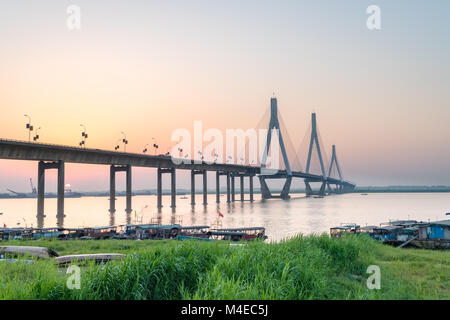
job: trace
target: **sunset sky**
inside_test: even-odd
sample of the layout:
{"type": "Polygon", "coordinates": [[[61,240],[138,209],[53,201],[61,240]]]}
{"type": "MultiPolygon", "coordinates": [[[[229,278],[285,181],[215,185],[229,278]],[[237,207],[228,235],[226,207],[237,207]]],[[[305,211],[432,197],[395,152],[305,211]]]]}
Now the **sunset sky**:
{"type": "MultiPolygon", "coordinates": [[[[359,185],[450,185],[450,1],[298,1],[233,0],[221,1],[110,1],[77,0],[31,1],[0,1],[0,138],[28,140],[24,114],[31,115],[34,127],[41,126],[40,141],[75,146],[80,141],[81,123],[86,125],[89,136],[86,146],[112,150],[124,130],[129,141],[127,151],[138,152],[155,137],[163,153],[175,144],[169,138],[176,128],[192,129],[194,120],[202,120],[204,128],[254,128],[270,105],[270,98],[275,94],[292,140],[301,141],[308,127],[311,112],[316,112],[323,142],[330,155],[331,145],[335,143],[345,177],[359,185]],[[368,30],[366,8],[374,3],[381,8],[381,30],[368,30]],[[66,25],[68,6],[74,4],[81,8],[81,30],[69,30],[66,25]]],[[[29,191],[29,177],[36,183],[37,162],[0,160],[0,193],[7,189],[29,191]]],[[[66,180],[76,190],[108,190],[109,167],[67,164],[66,180]]],[[[135,169],[133,176],[133,189],[155,188],[154,169],[135,169]]],[[[54,192],[56,171],[48,174],[48,191],[54,192]]],[[[188,187],[187,175],[180,177],[179,187],[188,187]]]]}

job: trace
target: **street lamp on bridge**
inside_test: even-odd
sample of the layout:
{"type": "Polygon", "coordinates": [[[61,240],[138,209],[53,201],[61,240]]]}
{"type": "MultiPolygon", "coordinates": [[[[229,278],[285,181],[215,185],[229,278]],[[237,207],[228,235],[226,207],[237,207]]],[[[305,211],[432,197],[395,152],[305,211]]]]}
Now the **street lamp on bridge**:
{"type": "Polygon", "coordinates": [[[30,116],[25,114],[24,116],[28,118],[28,123],[26,125],[27,131],[28,129],[28,134],[29,138],[28,140],[30,143],[31,137],[31,131],[33,131],[33,126],[31,124],[31,118],[30,116]]]}
{"type": "Polygon", "coordinates": [[[118,139],[114,148],[115,151],[119,150],[120,147],[119,144],[121,140],[122,139],[118,139]]]}
{"type": "Polygon", "coordinates": [[[83,129],[81,136],[82,136],[82,142],[81,140],[79,144],[80,146],[81,147],[85,147],[85,142],[88,137],[87,131],[85,125],[81,124],[79,125],[84,128],[83,129]]]}
{"type": "Polygon", "coordinates": [[[153,143],[154,151],[154,155],[156,155],[156,151],[159,147],[157,143],[156,144],[156,139],[154,138],[151,139],[155,142],[153,143]]]}
{"type": "Polygon", "coordinates": [[[128,144],[128,140],[126,138],[126,133],[124,133],[123,131],[121,132],[123,136],[122,141],[124,144],[124,152],[126,152],[126,145],[128,144]]]}
{"type": "Polygon", "coordinates": [[[34,137],[33,136],[33,141],[37,141],[40,137],[38,133],[38,132],[41,128],[42,127],[38,127],[36,130],[36,133],[34,137]]]}

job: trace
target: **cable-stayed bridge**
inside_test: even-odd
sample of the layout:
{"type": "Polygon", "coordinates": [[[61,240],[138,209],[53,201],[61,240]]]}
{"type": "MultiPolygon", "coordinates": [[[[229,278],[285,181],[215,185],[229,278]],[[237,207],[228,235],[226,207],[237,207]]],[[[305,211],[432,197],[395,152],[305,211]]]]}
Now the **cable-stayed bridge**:
{"type": "Polygon", "coordinates": [[[37,212],[38,217],[44,217],[45,171],[49,169],[56,169],[58,173],[57,178],[57,215],[58,221],[64,217],[64,209],[65,163],[101,164],[110,166],[110,212],[115,213],[116,192],[115,181],[116,172],[126,172],[126,212],[130,213],[132,209],[132,184],[131,173],[132,167],[146,167],[157,168],[157,207],[162,208],[162,174],[170,174],[171,207],[176,208],[176,170],[191,170],[191,204],[195,206],[195,177],[200,174],[203,178],[203,204],[207,205],[207,173],[213,171],[216,175],[216,202],[220,203],[220,176],[226,176],[226,198],[228,203],[236,200],[235,178],[240,178],[240,201],[244,201],[244,179],[249,178],[249,200],[253,201],[254,196],[253,179],[256,175],[259,179],[263,199],[277,198],[288,199],[293,178],[303,179],[307,196],[315,195],[322,196],[332,193],[343,193],[352,191],[356,185],[343,178],[336,151],[336,147],[332,145],[332,156],[329,162],[320,136],[315,113],[312,114],[311,127],[306,136],[307,141],[306,167],[303,171],[301,160],[303,154],[300,147],[295,148],[290,139],[283,121],[279,112],[276,98],[271,98],[270,108],[259,125],[268,129],[260,163],[250,164],[239,164],[199,161],[176,161],[169,155],[151,155],[49,144],[0,139],[0,159],[9,159],[38,161],[37,212]],[[285,179],[281,193],[276,195],[272,193],[267,183],[271,179],[285,179]],[[270,151],[279,147],[280,165],[272,169],[268,163],[270,151]],[[313,190],[311,183],[320,183],[320,188],[313,190]],[[333,172],[337,172],[337,176],[333,177],[333,172]]]}

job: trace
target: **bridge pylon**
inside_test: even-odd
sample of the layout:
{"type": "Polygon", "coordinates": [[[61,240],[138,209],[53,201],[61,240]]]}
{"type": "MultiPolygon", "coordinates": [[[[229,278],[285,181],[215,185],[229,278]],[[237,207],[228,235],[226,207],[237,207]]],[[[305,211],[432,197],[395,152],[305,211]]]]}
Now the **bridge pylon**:
{"type": "Polygon", "coordinates": [[[306,169],[305,173],[310,173],[311,157],[312,157],[313,147],[315,144],[317,151],[318,155],[321,169],[322,177],[322,184],[320,189],[318,192],[314,192],[310,185],[311,180],[305,179],[306,195],[309,196],[316,194],[321,196],[325,195],[326,183],[327,179],[327,175],[325,171],[325,168],[321,151],[317,130],[316,114],[312,112],[312,126],[310,142],[307,160],[306,169]]]}
{"type": "MultiPolygon", "coordinates": [[[[333,163],[334,164],[337,170],[340,182],[342,183],[343,181],[343,177],[340,168],[336,153],[336,149],[335,145],[332,145],[332,155],[328,172],[328,178],[329,176],[330,178],[333,167],[333,163]]],[[[332,189],[329,182],[327,184],[328,188],[328,191],[331,192],[337,193],[342,192],[343,185],[341,184],[337,185],[335,190],[332,189]]]]}
{"type": "Polygon", "coordinates": [[[271,98],[271,110],[266,143],[261,163],[261,173],[259,177],[261,188],[262,199],[277,198],[288,199],[290,198],[289,193],[292,180],[292,173],[287,154],[278,118],[277,98],[271,98]],[[280,175],[277,169],[266,169],[268,153],[271,142],[273,129],[277,129],[275,131],[278,135],[278,139],[285,167],[286,174],[280,175]],[[265,179],[278,179],[280,178],[286,178],[284,186],[279,196],[272,195],[265,179]]]}

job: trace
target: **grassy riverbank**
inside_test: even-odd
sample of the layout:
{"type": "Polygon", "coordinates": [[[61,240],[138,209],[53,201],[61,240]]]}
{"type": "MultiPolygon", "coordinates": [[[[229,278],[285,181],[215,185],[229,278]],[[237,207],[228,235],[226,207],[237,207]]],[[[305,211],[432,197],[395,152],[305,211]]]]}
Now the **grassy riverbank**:
{"type": "Polygon", "coordinates": [[[324,236],[297,237],[281,243],[249,243],[245,246],[231,246],[225,242],[210,243],[202,242],[105,240],[101,241],[11,241],[1,245],[32,245],[52,248],[62,255],[82,253],[123,253],[128,255],[123,261],[107,263],[104,267],[91,265],[82,268],[80,290],[69,290],[66,285],[67,276],[64,269],[59,269],[49,261],[38,261],[33,264],[0,262],[0,299],[450,299],[450,252],[409,249],[398,249],[378,244],[365,237],[348,237],[337,240],[324,236]],[[381,270],[381,290],[369,290],[365,284],[368,276],[366,272],[368,265],[378,265],[381,270]]]}

